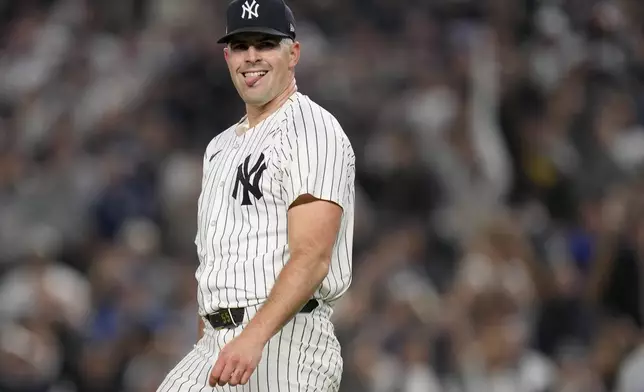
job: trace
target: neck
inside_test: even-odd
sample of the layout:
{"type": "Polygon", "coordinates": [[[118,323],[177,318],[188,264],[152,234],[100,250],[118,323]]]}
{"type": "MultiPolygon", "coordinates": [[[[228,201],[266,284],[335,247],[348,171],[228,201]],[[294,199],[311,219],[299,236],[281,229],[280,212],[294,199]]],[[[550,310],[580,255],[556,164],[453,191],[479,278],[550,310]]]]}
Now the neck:
{"type": "Polygon", "coordinates": [[[248,124],[249,128],[252,128],[280,108],[297,89],[295,79],[292,79],[285,89],[273,99],[267,103],[260,106],[246,105],[248,124]]]}

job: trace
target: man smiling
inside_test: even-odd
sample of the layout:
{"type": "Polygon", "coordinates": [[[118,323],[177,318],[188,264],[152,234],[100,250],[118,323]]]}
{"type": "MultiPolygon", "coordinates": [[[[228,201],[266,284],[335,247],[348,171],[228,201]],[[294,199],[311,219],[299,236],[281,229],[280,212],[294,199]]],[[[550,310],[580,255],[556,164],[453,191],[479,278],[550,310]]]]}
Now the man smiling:
{"type": "Polygon", "coordinates": [[[171,370],[157,391],[225,390],[230,391],[338,391],[343,367],[339,344],[330,319],[334,303],[345,293],[351,282],[354,205],[355,157],[350,142],[335,117],[297,90],[294,71],[300,56],[300,43],[295,40],[295,21],[291,11],[282,0],[235,0],[229,4],[227,15],[227,34],[218,41],[225,44],[224,55],[233,82],[246,107],[246,116],[210,141],[204,154],[202,188],[198,203],[198,224],[195,242],[200,263],[195,275],[198,283],[199,338],[194,348],[171,370]]]}

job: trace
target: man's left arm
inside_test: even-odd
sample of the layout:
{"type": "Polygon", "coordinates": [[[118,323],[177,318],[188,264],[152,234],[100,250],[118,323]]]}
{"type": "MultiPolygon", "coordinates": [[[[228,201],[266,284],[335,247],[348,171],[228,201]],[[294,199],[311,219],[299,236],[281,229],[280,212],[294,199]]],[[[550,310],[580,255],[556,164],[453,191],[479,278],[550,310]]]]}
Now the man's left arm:
{"type": "Polygon", "coordinates": [[[310,195],[302,195],[294,204],[288,212],[288,234],[291,257],[280,273],[272,290],[266,302],[249,323],[244,332],[265,343],[296,315],[313,295],[329,272],[333,247],[339,231],[342,213],[342,208],[334,203],[318,199],[310,195]]]}
{"type": "Polygon", "coordinates": [[[313,296],[329,272],[331,256],[341,225],[343,210],[353,199],[354,157],[350,144],[345,140],[330,140],[317,146],[316,151],[326,153],[326,158],[303,148],[308,142],[301,139],[288,143],[296,147],[288,154],[294,158],[288,169],[288,181],[286,187],[288,209],[288,238],[290,258],[278,276],[267,300],[244,329],[242,333],[222,350],[211,373],[210,384],[231,385],[245,384],[258,364],[265,344],[286,324],[292,319],[313,296]]]}
{"type": "Polygon", "coordinates": [[[210,384],[229,385],[245,384],[258,364],[264,346],[274,335],[300,311],[306,302],[312,298],[314,293],[328,274],[332,251],[340,225],[342,210],[337,204],[317,199],[310,195],[304,195],[299,198],[288,213],[288,226],[289,246],[291,250],[291,258],[280,273],[267,300],[244,329],[240,336],[223,349],[211,375],[210,384]]]}

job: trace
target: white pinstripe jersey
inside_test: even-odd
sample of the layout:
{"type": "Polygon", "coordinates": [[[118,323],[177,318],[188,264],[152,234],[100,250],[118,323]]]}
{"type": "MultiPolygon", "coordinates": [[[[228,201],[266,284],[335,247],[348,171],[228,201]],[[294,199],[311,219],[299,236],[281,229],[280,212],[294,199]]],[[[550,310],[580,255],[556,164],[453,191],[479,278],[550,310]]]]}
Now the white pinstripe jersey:
{"type": "Polygon", "coordinates": [[[343,208],[341,227],[334,246],[329,273],[314,296],[333,304],[347,289],[352,280],[352,253],[354,206],[355,157],[351,144],[337,120],[329,113],[305,95],[295,92],[282,107],[254,127],[240,135],[235,131],[240,122],[217,136],[209,144],[204,154],[202,188],[198,203],[198,227],[195,241],[200,262],[197,271],[199,314],[204,315],[221,308],[245,307],[259,304],[266,300],[281,270],[288,261],[290,256],[287,238],[287,213],[289,205],[299,196],[308,193],[318,198],[335,202],[343,208]]]}

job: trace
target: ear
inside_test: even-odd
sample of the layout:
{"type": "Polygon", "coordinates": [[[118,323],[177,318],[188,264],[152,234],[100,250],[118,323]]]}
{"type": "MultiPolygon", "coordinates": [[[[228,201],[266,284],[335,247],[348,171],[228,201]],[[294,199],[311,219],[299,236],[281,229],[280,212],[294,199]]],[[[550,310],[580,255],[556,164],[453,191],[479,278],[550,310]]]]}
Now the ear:
{"type": "Polygon", "coordinates": [[[299,62],[300,56],[300,44],[297,40],[291,45],[290,49],[289,58],[289,66],[290,68],[294,68],[299,62]]]}
{"type": "Polygon", "coordinates": [[[227,62],[228,60],[230,55],[228,45],[226,45],[223,50],[224,54],[224,57],[227,62]]]}

